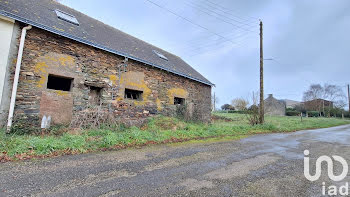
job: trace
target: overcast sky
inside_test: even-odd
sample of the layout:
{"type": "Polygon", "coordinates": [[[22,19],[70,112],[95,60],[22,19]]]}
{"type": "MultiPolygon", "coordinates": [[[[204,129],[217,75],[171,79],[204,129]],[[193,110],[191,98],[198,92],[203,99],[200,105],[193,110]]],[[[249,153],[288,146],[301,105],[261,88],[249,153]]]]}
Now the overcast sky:
{"type": "Polygon", "coordinates": [[[301,100],[303,91],[305,91],[311,83],[330,83],[343,86],[346,92],[345,84],[349,83],[350,65],[350,0],[201,0],[115,0],[62,0],[60,2],[127,33],[175,54],[182,58],[199,72],[217,86],[213,89],[220,100],[219,105],[230,102],[233,98],[239,97],[250,98],[253,91],[258,91],[259,85],[259,19],[263,19],[264,27],[264,58],[273,60],[265,60],[265,95],[272,93],[277,99],[301,100]]]}

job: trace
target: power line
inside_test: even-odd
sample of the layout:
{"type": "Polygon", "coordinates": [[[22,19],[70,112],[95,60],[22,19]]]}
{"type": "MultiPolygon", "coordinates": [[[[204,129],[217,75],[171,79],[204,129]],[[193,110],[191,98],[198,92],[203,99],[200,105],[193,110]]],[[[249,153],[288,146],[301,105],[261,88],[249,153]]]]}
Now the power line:
{"type": "MultiPolygon", "coordinates": [[[[184,50],[190,50],[196,48],[200,48],[208,46],[212,46],[214,43],[214,45],[216,44],[227,43],[227,41],[220,38],[219,40],[212,40],[208,42],[196,44],[197,45],[187,45],[188,47],[181,48],[184,50]]],[[[247,32],[249,33],[241,34],[239,35],[234,37],[233,39],[243,38],[244,37],[250,34],[251,34],[251,32],[247,32]]],[[[237,40],[235,40],[236,45],[237,44],[237,40]]]]}
{"type": "Polygon", "coordinates": [[[206,9],[216,10],[214,11],[221,12],[221,15],[225,16],[225,17],[230,18],[230,19],[239,23],[249,25],[247,24],[255,23],[259,20],[258,18],[250,19],[245,19],[234,14],[231,13],[236,12],[227,8],[223,9],[219,7],[221,5],[216,4],[212,5],[212,3],[205,3],[209,1],[203,1],[203,4],[199,4],[205,6],[209,7],[206,9]],[[228,15],[234,17],[232,18],[227,16],[228,15]],[[226,11],[227,10],[229,11],[226,11]]]}
{"type": "Polygon", "coordinates": [[[224,10],[224,9],[219,8],[221,7],[214,6],[211,4],[209,4],[204,1],[203,4],[203,5],[207,6],[211,9],[213,9],[221,12],[225,14],[227,14],[242,21],[242,23],[246,23],[248,24],[256,22],[259,19],[245,19],[237,16],[233,14],[232,15],[232,11],[229,12],[224,10]]]}
{"type": "MultiPolygon", "coordinates": [[[[292,64],[288,64],[281,62],[275,58],[271,58],[271,60],[278,64],[282,66],[295,66],[295,63],[294,65],[292,64]]],[[[310,66],[312,65],[305,65],[297,64],[297,65],[305,67],[310,66]]]]}
{"type": "MultiPolygon", "coordinates": [[[[145,0],[148,2],[172,14],[183,20],[188,21],[186,22],[190,23],[195,26],[205,30],[210,33],[214,35],[219,37],[220,39],[219,44],[218,41],[214,41],[215,43],[210,44],[204,43],[207,45],[198,47],[198,45],[196,45],[197,48],[201,48],[200,49],[192,50],[190,51],[199,51],[208,47],[221,45],[227,42],[229,42],[233,44],[235,44],[235,46],[239,46],[244,40],[242,40],[238,43],[232,40],[232,38],[229,38],[213,31],[206,27],[193,21],[188,18],[181,15],[151,0],[145,0]]],[[[245,35],[238,35],[237,38],[239,37],[243,37],[247,35],[247,33],[251,33],[255,32],[247,29],[243,29],[243,30],[247,31],[245,35]]],[[[225,21],[225,22],[230,24],[241,29],[241,26],[225,21]]],[[[224,21],[222,19],[215,16],[213,17],[215,17],[222,21],[224,21]]],[[[209,15],[213,16],[212,14],[205,12],[206,13],[209,15]]],[[[200,52],[199,54],[203,53],[204,52],[200,52]]],[[[192,48],[192,47],[190,44],[189,46],[192,48]]]]}
{"type": "MultiPolygon", "coordinates": [[[[206,45],[199,45],[189,48],[189,51],[187,52],[190,52],[203,49],[214,46],[221,45],[225,43],[227,43],[227,41],[223,40],[225,41],[218,41],[220,42],[216,41],[207,43],[203,43],[206,45]]],[[[242,35],[236,38],[241,38],[248,37],[249,35],[249,33],[242,35]]],[[[241,41],[235,41],[235,46],[239,45],[244,39],[239,40],[241,41]]]]}
{"type": "MultiPolygon", "coordinates": [[[[209,3],[222,9],[222,10],[226,10],[232,12],[237,12],[231,9],[229,9],[216,3],[211,2],[213,1],[207,0],[203,0],[209,3]]],[[[248,16],[246,17],[251,18],[255,20],[259,20],[259,19],[255,17],[248,16]]],[[[246,20],[240,17],[236,16],[237,18],[241,18],[242,20],[246,20]]]]}
{"type": "MultiPolygon", "coordinates": [[[[241,21],[251,23],[254,21],[254,22],[259,19],[255,18],[257,19],[253,18],[255,19],[245,19],[236,15],[235,15],[231,13],[235,11],[233,11],[226,8],[224,8],[230,11],[227,11],[217,6],[215,6],[209,3],[210,4],[206,3],[206,1],[202,1],[203,3],[203,5],[205,5],[211,8],[224,13],[232,16],[239,19],[239,20],[243,20],[241,21]]],[[[217,5],[216,3],[215,5],[217,5]]]]}
{"type": "MultiPolygon", "coordinates": [[[[214,43],[200,47],[199,48],[188,51],[187,52],[189,53],[194,52],[198,52],[197,54],[205,53],[209,51],[214,48],[216,49],[221,46],[222,47],[228,44],[226,43],[228,42],[222,42],[220,43],[214,43]]],[[[239,46],[243,43],[244,39],[243,39],[232,46],[236,47],[239,46]]]]}
{"type": "Polygon", "coordinates": [[[186,2],[184,3],[208,15],[214,17],[218,20],[231,25],[238,28],[247,31],[251,31],[249,30],[244,28],[244,26],[250,27],[254,27],[251,25],[253,22],[250,23],[250,24],[245,23],[242,22],[231,18],[219,13],[209,9],[200,5],[195,4],[191,2],[186,2]],[[223,20],[223,19],[212,14],[210,13],[213,13],[222,17],[229,20],[228,22],[227,20],[223,20]],[[237,25],[229,21],[232,21],[239,23],[243,25],[237,25]],[[210,12],[207,12],[208,10],[210,12]],[[207,11],[205,11],[206,9],[207,11]]]}
{"type": "MultiPolygon", "coordinates": [[[[217,37],[215,36],[217,35],[212,35],[212,34],[208,36],[202,36],[198,39],[192,40],[188,42],[186,42],[185,46],[188,47],[186,46],[190,47],[197,44],[201,44],[202,43],[204,39],[213,40],[209,38],[217,37]]],[[[245,34],[241,33],[243,32],[238,32],[238,33],[239,34],[233,37],[229,37],[231,36],[237,33],[237,32],[231,32],[223,35],[224,36],[231,39],[232,40],[240,37],[245,34]]],[[[174,43],[174,45],[176,45],[179,43],[174,43]]],[[[226,32],[223,32],[219,34],[225,33],[226,32]]],[[[253,33],[251,32],[246,32],[249,33],[253,33]]],[[[219,39],[222,40],[222,38],[219,39]]],[[[224,41],[227,42],[227,40],[224,41]]]]}
{"type": "Polygon", "coordinates": [[[224,39],[230,41],[228,42],[234,43],[233,41],[215,32],[214,32],[207,28],[201,25],[194,22],[189,19],[178,14],[173,11],[158,4],[150,0],[144,0],[166,11],[186,21],[192,24],[193,25],[203,29],[224,39]]]}
{"type": "MultiPolygon", "coordinates": [[[[236,44],[234,45],[236,49],[239,48],[249,40],[247,38],[251,35],[252,35],[251,33],[248,37],[243,40],[242,40],[236,44]]],[[[189,55],[192,57],[203,54],[204,53],[206,53],[212,50],[196,50],[200,52],[196,53],[193,53],[189,55]]],[[[221,44],[218,45],[220,46],[224,44],[225,43],[221,43],[221,44]]]]}

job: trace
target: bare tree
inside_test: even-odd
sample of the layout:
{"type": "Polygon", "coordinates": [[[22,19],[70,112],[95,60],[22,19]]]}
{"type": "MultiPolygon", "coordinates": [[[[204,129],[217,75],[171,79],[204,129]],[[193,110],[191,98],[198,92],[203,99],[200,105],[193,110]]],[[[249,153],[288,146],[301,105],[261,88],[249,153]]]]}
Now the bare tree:
{"type": "Polygon", "coordinates": [[[338,100],[344,100],[346,97],[341,87],[336,85],[326,84],[324,86],[324,98],[330,101],[335,102],[338,100]]]}
{"type": "Polygon", "coordinates": [[[306,92],[304,92],[303,99],[304,101],[308,101],[316,99],[323,99],[331,101],[333,101],[333,102],[340,98],[345,98],[345,95],[340,86],[329,84],[325,84],[323,87],[319,84],[312,84],[306,92]]]}
{"type": "Polygon", "coordinates": [[[214,93],[211,98],[212,98],[212,102],[211,100],[212,106],[212,111],[213,111],[217,110],[215,109],[218,102],[219,102],[219,98],[214,94],[216,93],[214,93]]]}
{"type": "Polygon", "coordinates": [[[338,100],[334,102],[335,115],[334,113],[335,117],[337,113],[336,113],[337,111],[341,113],[342,118],[344,118],[344,114],[345,110],[344,108],[347,106],[347,102],[346,99],[341,99],[343,100],[338,100]]]}
{"type": "Polygon", "coordinates": [[[336,108],[343,109],[343,111],[346,106],[347,106],[347,102],[344,100],[338,100],[334,102],[334,107],[336,108]]]}
{"type": "Polygon", "coordinates": [[[346,97],[341,87],[336,85],[329,84],[325,84],[324,87],[324,98],[334,103],[335,106],[328,107],[328,116],[330,116],[330,112],[332,107],[337,107],[335,108],[341,109],[345,107],[346,103],[344,100],[346,99],[346,97]]]}
{"type": "MultiPolygon", "coordinates": [[[[303,97],[303,101],[308,103],[305,103],[305,108],[309,110],[311,109],[312,110],[319,111],[319,112],[321,116],[321,111],[324,111],[324,103],[317,99],[324,99],[324,88],[319,84],[312,84],[306,92],[304,92],[303,97]]],[[[324,115],[324,112],[323,113],[324,115]]]]}
{"type": "Polygon", "coordinates": [[[235,109],[241,111],[246,110],[248,105],[249,105],[249,101],[245,99],[241,98],[235,98],[237,99],[233,99],[232,102],[232,107],[233,105],[235,109]]]}
{"type": "Polygon", "coordinates": [[[323,99],[324,95],[324,88],[319,84],[312,84],[306,92],[304,92],[303,99],[304,101],[308,101],[316,99],[323,99]]]}
{"type": "Polygon", "coordinates": [[[308,108],[316,109],[317,110],[321,112],[322,110],[324,115],[325,115],[326,111],[325,110],[326,108],[329,116],[330,110],[333,106],[329,105],[328,103],[326,107],[325,106],[325,100],[327,100],[333,103],[338,102],[339,102],[345,99],[345,95],[340,86],[329,84],[324,84],[324,87],[319,84],[312,84],[309,89],[305,92],[304,91],[303,100],[306,101],[312,101],[314,102],[308,102],[308,108]],[[317,99],[323,99],[319,101],[315,101],[317,99]]]}
{"type": "Polygon", "coordinates": [[[252,103],[253,103],[249,108],[247,112],[247,119],[250,125],[256,125],[260,123],[259,117],[260,118],[258,103],[258,94],[253,92],[252,99],[252,103]]]}

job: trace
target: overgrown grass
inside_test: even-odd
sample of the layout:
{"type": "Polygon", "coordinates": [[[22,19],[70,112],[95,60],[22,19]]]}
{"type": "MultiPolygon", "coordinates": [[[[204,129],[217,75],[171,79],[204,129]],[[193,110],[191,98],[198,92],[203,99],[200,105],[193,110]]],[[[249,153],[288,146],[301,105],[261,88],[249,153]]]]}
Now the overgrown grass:
{"type": "MultiPolygon", "coordinates": [[[[346,124],[350,124],[350,119],[331,118],[327,118],[319,117],[320,118],[312,117],[307,118],[303,117],[302,122],[300,117],[292,116],[265,116],[265,125],[257,125],[257,127],[261,127],[264,131],[265,130],[276,132],[288,132],[306,129],[324,128],[341,125],[346,124]]],[[[233,120],[233,123],[229,122],[228,124],[241,125],[248,125],[248,121],[243,117],[247,116],[243,114],[221,113],[215,113],[215,115],[224,117],[233,120]]]]}
{"type": "Polygon", "coordinates": [[[161,143],[183,141],[194,139],[200,139],[218,137],[231,136],[231,139],[237,139],[245,136],[259,133],[278,132],[287,132],[305,129],[329,127],[346,124],[350,124],[349,120],[336,119],[332,118],[304,118],[301,123],[300,117],[266,117],[266,123],[262,125],[250,126],[247,121],[244,114],[231,114],[217,113],[216,116],[223,116],[226,120],[217,120],[211,124],[191,123],[181,121],[175,118],[163,117],[157,117],[150,120],[148,124],[141,128],[133,127],[129,128],[121,127],[108,128],[95,130],[89,130],[65,133],[61,135],[49,135],[45,136],[6,134],[0,130],[0,161],[3,160],[21,159],[23,155],[29,158],[32,156],[49,155],[54,153],[61,152],[60,154],[73,153],[82,153],[90,151],[113,148],[120,148],[140,145],[161,143]]]}

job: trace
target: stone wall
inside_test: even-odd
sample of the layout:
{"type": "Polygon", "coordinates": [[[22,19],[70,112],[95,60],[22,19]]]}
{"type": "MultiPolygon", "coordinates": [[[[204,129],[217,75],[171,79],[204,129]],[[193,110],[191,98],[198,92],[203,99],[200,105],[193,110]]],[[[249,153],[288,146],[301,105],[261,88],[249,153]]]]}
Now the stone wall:
{"type": "MultiPolygon", "coordinates": [[[[147,117],[158,114],[174,115],[176,110],[174,103],[174,97],[184,98],[190,115],[194,118],[204,121],[210,121],[211,87],[195,81],[175,75],[165,71],[131,60],[127,61],[124,73],[124,57],[118,56],[71,40],[39,29],[35,28],[27,32],[19,83],[15,110],[15,114],[20,114],[31,117],[51,116],[54,123],[69,123],[74,115],[92,105],[96,105],[96,94],[98,93],[100,105],[128,124],[136,124],[147,117]],[[72,79],[72,85],[70,91],[55,90],[47,88],[48,75],[72,79]],[[124,92],[125,88],[144,92],[140,100],[124,99],[124,92]]],[[[13,72],[15,64],[12,68],[13,72]]]]}
{"type": "Polygon", "coordinates": [[[274,98],[272,94],[269,94],[268,98],[264,100],[264,110],[266,115],[279,116],[285,116],[286,112],[286,105],[284,101],[278,100],[274,98]]]}

